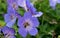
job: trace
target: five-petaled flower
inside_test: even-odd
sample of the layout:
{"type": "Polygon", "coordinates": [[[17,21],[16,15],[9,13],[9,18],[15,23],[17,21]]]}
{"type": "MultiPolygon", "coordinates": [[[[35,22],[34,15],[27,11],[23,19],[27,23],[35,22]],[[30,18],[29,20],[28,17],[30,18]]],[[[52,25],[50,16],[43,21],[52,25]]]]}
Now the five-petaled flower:
{"type": "Polygon", "coordinates": [[[27,36],[27,32],[28,33],[33,36],[35,36],[38,32],[39,31],[35,28],[38,27],[39,23],[38,19],[36,17],[32,17],[31,13],[27,12],[26,12],[22,18],[18,19],[18,23],[19,29],[18,31],[20,35],[21,33],[21,36],[26,37],[27,36]]]}
{"type": "Polygon", "coordinates": [[[16,11],[10,6],[8,6],[7,14],[4,15],[4,19],[6,23],[6,26],[11,27],[13,26],[16,20],[16,11]]]}

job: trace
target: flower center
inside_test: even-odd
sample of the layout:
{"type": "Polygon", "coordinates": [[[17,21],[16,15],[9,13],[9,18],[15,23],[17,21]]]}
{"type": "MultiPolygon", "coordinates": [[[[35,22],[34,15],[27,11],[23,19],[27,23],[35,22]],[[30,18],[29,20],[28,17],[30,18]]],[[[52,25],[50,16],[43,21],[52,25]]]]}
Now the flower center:
{"type": "Polygon", "coordinates": [[[15,10],[16,8],[16,3],[13,3],[12,6],[15,10]]]}
{"type": "Polygon", "coordinates": [[[3,32],[0,32],[0,38],[7,38],[11,35],[9,34],[5,34],[4,36],[3,32]]]}
{"type": "Polygon", "coordinates": [[[25,22],[24,25],[25,28],[30,25],[28,22],[25,22]]]}
{"type": "Polygon", "coordinates": [[[5,38],[6,37],[7,38],[11,35],[10,34],[6,34],[5,38]]]}
{"type": "Polygon", "coordinates": [[[10,16],[11,18],[12,21],[14,18],[14,16],[13,15],[10,16]]]}

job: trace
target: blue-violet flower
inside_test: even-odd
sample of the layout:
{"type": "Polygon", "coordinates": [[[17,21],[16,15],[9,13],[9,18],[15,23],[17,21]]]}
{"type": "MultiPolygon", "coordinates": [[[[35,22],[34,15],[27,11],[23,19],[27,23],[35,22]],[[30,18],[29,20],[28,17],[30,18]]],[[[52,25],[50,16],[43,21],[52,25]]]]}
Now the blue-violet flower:
{"type": "Polygon", "coordinates": [[[0,34],[0,38],[17,38],[13,35],[15,35],[15,33],[14,29],[10,28],[6,26],[5,26],[1,29],[0,34]]]}
{"type": "Polygon", "coordinates": [[[18,0],[18,5],[22,7],[27,11],[31,11],[30,12],[32,15],[32,17],[39,17],[44,13],[40,12],[36,12],[36,10],[33,5],[34,4],[30,3],[30,0],[18,0]]]}
{"type": "Polygon", "coordinates": [[[19,30],[18,31],[21,36],[26,37],[28,33],[33,36],[35,36],[38,32],[39,31],[35,28],[38,27],[39,23],[38,19],[36,17],[32,17],[31,13],[27,12],[26,12],[23,17],[22,16],[19,20],[18,18],[18,22],[19,30]]]}

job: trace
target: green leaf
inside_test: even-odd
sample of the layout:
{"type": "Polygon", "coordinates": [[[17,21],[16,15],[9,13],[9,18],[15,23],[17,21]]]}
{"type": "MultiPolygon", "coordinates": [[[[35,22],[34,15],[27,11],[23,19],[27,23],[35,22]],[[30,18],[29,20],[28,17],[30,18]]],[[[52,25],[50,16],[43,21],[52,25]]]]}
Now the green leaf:
{"type": "Polygon", "coordinates": [[[5,26],[5,22],[0,20],[0,26],[3,26],[1,27],[5,26]]]}

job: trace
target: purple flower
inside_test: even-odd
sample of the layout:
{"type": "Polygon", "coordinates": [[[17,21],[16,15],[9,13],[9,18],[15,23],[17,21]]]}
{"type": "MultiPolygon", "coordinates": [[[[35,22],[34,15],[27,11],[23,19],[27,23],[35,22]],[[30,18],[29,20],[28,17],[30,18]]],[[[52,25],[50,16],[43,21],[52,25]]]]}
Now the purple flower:
{"type": "Polygon", "coordinates": [[[14,8],[16,11],[18,7],[18,5],[17,0],[7,0],[8,6],[10,6],[14,8]]]}
{"type": "Polygon", "coordinates": [[[54,10],[56,8],[56,4],[59,3],[60,3],[60,0],[49,0],[50,5],[54,10]]]}
{"type": "Polygon", "coordinates": [[[6,23],[6,26],[11,27],[13,26],[16,20],[16,12],[13,8],[9,6],[7,12],[8,13],[4,15],[4,19],[6,23]]]}
{"type": "Polygon", "coordinates": [[[39,17],[44,13],[40,12],[36,12],[36,10],[33,5],[34,4],[30,3],[30,0],[18,0],[18,5],[22,7],[27,11],[29,11],[32,15],[34,17],[39,17]]]}
{"type": "Polygon", "coordinates": [[[18,0],[18,5],[22,7],[25,7],[26,5],[26,0],[18,0]]]}
{"type": "Polygon", "coordinates": [[[4,26],[1,31],[0,34],[2,35],[1,38],[17,38],[13,35],[15,35],[15,33],[14,29],[10,28],[6,26],[4,26]]]}
{"type": "Polygon", "coordinates": [[[60,3],[60,0],[57,0],[57,3],[60,3]]]}
{"type": "Polygon", "coordinates": [[[42,16],[43,13],[41,12],[37,12],[33,15],[31,16],[34,17],[38,17],[42,16]]]}
{"type": "Polygon", "coordinates": [[[22,18],[18,19],[18,23],[19,29],[18,31],[21,36],[26,37],[28,33],[33,36],[35,36],[38,32],[39,31],[35,28],[38,27],[39,23],[37,18],[33,17],[32,16],[30,12],[26,12],[22,18]]]}
{"type": "Polygon", "coordinates": [[[26,0],[26,2],[27,10],[31,12],[29,13],[31,13],[33,17],[39,17],[44,13],[40,12],[36,12],[36,9],[32,3],[31,4],[29,0],[26,0]]]}
{"type": "Polygon", "coordinates": [[[57,0],[49,0],[50,4],[50,6],[54,9],[55,9],[57,2],[57,0]]]}

